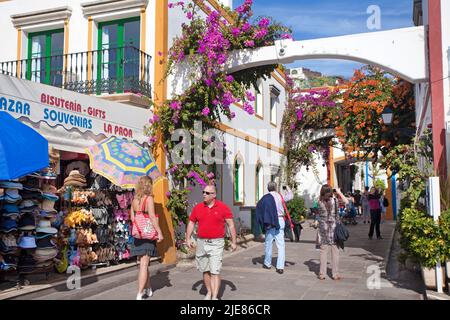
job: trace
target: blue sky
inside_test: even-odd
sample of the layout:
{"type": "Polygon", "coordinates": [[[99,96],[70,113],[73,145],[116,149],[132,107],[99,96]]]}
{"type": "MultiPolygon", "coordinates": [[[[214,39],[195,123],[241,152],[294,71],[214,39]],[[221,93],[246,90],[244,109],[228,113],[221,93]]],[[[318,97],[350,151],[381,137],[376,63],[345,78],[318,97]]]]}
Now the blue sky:
{"type": "MultiPolygon", "coordinates": [[[[412,17],[412,10],[413,0],[319,0],[315,1],[309,0],[284,0],[280,1],[266,0],[253,0],[254,17],[269,16],[293,29],[295,40],[303,40],[377,31],[413,26],[412,17]],[[367,8],[371,5],[378,5],[381,11],[381,30],[369,30],[366,23],[370,16],[367,12],[367,8]]],[[[340,75],[346,77],[351,77],[354,70],[363,65],[354,62],[341,60],[303,60],[287,66],[290,67],[304,67],[321,72],[325,75],[340,75]]],[[[236,7],[244,2],[243,0],[234,0],[232,6],[236,7]]]]}

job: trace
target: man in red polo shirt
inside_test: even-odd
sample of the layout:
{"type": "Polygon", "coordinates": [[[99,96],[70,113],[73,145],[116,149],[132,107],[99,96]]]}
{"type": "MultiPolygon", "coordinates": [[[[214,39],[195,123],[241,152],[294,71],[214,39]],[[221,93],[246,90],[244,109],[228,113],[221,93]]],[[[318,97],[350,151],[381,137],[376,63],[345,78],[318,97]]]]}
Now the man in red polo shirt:
{"type": "Polygon", "coordinates": [[[236,242],[236,233],[233,219],[233,215],[229,207],[220,201],[216,200],[216,188],[212,185],[207,185],[203,191],[203,202],[196,205],[193,210],[190,216],[190,220],[187,227],[186,236],[188,247],[194,247],[194,242],[190,239],[196,222],[198,224],[198,234],[196,254],[196,260],[198,269],[203,273],[203,279],[208,292],[204,300],[218,300],[217,297],[221,283],[220,272],[222,265],[225,231],[225,222],[228,226],[231,234],[232,243],[230,248],[234,251],[237,247],[236,242]]]}

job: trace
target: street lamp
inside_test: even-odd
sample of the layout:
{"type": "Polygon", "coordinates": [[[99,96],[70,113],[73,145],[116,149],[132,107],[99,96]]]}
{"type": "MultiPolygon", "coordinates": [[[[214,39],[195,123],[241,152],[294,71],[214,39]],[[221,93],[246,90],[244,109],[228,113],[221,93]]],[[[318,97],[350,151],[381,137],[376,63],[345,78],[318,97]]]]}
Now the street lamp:
{"type": "Polygon", "coordinates": [[[390,125],[392,124],[393,112],[389,107],[386,107],[383,112],[382,114],[382,118],[385,125],[390,125]]]}

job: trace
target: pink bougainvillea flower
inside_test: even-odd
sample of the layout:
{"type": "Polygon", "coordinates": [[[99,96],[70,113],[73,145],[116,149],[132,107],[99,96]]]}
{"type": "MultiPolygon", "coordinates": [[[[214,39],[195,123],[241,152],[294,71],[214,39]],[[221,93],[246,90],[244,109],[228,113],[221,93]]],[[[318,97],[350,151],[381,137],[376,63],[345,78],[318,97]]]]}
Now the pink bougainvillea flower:
{"type": "Polygon", "coordinates": [[[287,34],[282,34],[281,37],[283,39],[292,39],[293,41],[293,39],[292,35],[285,33],[287,34]]]}
{"type": "Polygon", "coordinates": [[[189,11],[186,15],[186,16],[190,21],[192,19],[193,15],[193,13],[189,11]]]}
{"type": "Polygon", "coordinates": [[[270,21],[268,18],[264,18],[260,20],[258,24],[260,28],[266,28],[268,25],[269,27],[270,21]]]}
{"type": "Polygon", "coordinates": [[[207,78],[209,79],[204,80],[205,84],[209,87],[213,86],[214,82],[211,78],[207,78]]]}
{"type": "Polygon", "coordinates": [[[149,143],[152,144],[156,142],[157,140],[158,139],[154,136],[153,136],[149,138],[149,143]]]}
{"type": "Polygon", "coordinates": [[[245,23],[244,23],[242,27],[242,31],[246,32],[250,30],[251,29],[251,25],[247,22],[245,23]]]}
{"type": "Polygon", "coordinates": [[[170,198],[171,194],[172,193],[168,191],[167,193],[166,191],[166,197],[169,198],[170,198]]]}
{"type": "Polygon", "coordinates": [[[248,91],[246,91],[246,95],[247,99],[248,100],[252,102],[255,101],[255,97],[252,92],[248,91]]]}
{"type": "Polygon", "coordinates": [[[178,101],[172,101],[170,104],[170,108],[172,108],[174,110],[181,110],[182,107],[180,102],[178,101]]]}
{"type": "Polygon", "coordinates": [[[266,36],[268,32],[268,30],[264,28],[265,29],[261,29],[256,32],[254,36],[256,40],[257,39],[260,39],[266,36]]]}
{"type": "Polygon", "coordinates": [[[172,174],[176,171],[178,170],[178,166],[177,165],[173,166],[173,167],[169,169],[169,173],[172,174]]]}
{"type": "Polygon", "coordinates": [[[158,56],[162,56],[163,55],[161,51],[158,51],[158,56]]]}
{"type": "Polygon", "coordinates": [[[244,46],[249,47],[254,47],[255,45],[254,41],[252,40],[245,40],[244,42],[244,46]]]}
{"type": "MultiPolygon", "coordinates": [[[[236,114],[233,112],[231,112],[230,117],[232,119],[236,117],[236,114]]],[[[225,143],[224,146],[225,148],[225,143]]]]}
{"type": "Polygon", "coordinates": [[[249,114],[252,115],[254,114],[254,110],[252,106],[247,102],[245,102],[243,106],[244,110],[249,114]]]}
{"type": "Polygon", "coordinates": [[[225,78],[225,80],[229,83],[233,82],[234,81],[234,77],[231,75],[227,75],[225,78]]]}
{"type": "Polygon", "coordinates": [[[297,118],[299,122],[300,121],[303,119],[303,110],[301,109],[299,109],[296,114],[297,114],[297,118]]]}
{"type": "Polygon", "coordinates": [[[207,107],[205,107],[202,111],[202,115],[206,117],[209,115],[210,111],[211,110],[207,107]]]}
{"type": "Polygon", "coordinates": [[[233,27],[232,30],[232,35],[236,38],[240,35],[241,31],[241,29],[236,27],[233,27]]]}

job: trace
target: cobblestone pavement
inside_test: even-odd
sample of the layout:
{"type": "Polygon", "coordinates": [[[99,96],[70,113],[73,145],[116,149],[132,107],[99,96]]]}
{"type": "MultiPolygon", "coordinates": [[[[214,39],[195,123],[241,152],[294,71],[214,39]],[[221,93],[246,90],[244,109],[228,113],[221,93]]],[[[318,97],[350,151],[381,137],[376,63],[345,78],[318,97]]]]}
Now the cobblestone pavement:
{"type": "MultiPolygon", "coordinates": [[[[274,300],[283,299],[322,300],[333,299],[356,300],[394,300],[399,299],[418,300],[423,298],[423,290],[420,275],[399,269],[396,256],[398,249],[396,245],[390,251],[395,225],[392,221],[381,224],[383,240],[368,240],[368,225],[360,223],[355,226],[348,226],[350,237],[346,244],[345,250],[340,252],[340,272],[343,277],[341,281],[334,281],[329,277],[322,281],[316,278],[319,268],[319,254],[315,246],[316,230],[306,224],[299,243],[286,242],[286,263],[285,272],[281,275],[275,272],[275,268],[268,270],[262,268],[264,244],[259,242],[251,242],[233,253],[227,253],[224,259],[222,275],[222,284],[219,296],[224,300],[274,300]],[[388,273],[385,273],[386,260],[390,255],[388,273]],[[376,281],[378,274],[380,281],[376,281]]],[[[137,287],[137,266],[100,280],[92,279],[83,284],[82,289],[69,291],[65,289],[51,290],[20,297],[16,299],[87,299],[91,300],[110,299],[126,300],[135,299],[137,287]]],[[[154,294],[151,300],[202,300],[206,291],[201,281],[201,275],[192,262],[178,264],[176,268],[161,270],[158,264],[151,266],[152,274],[151,278],[154,294]]],[[[274,246],[273,266],[276,262],[276,246],[274,246]]]]}

